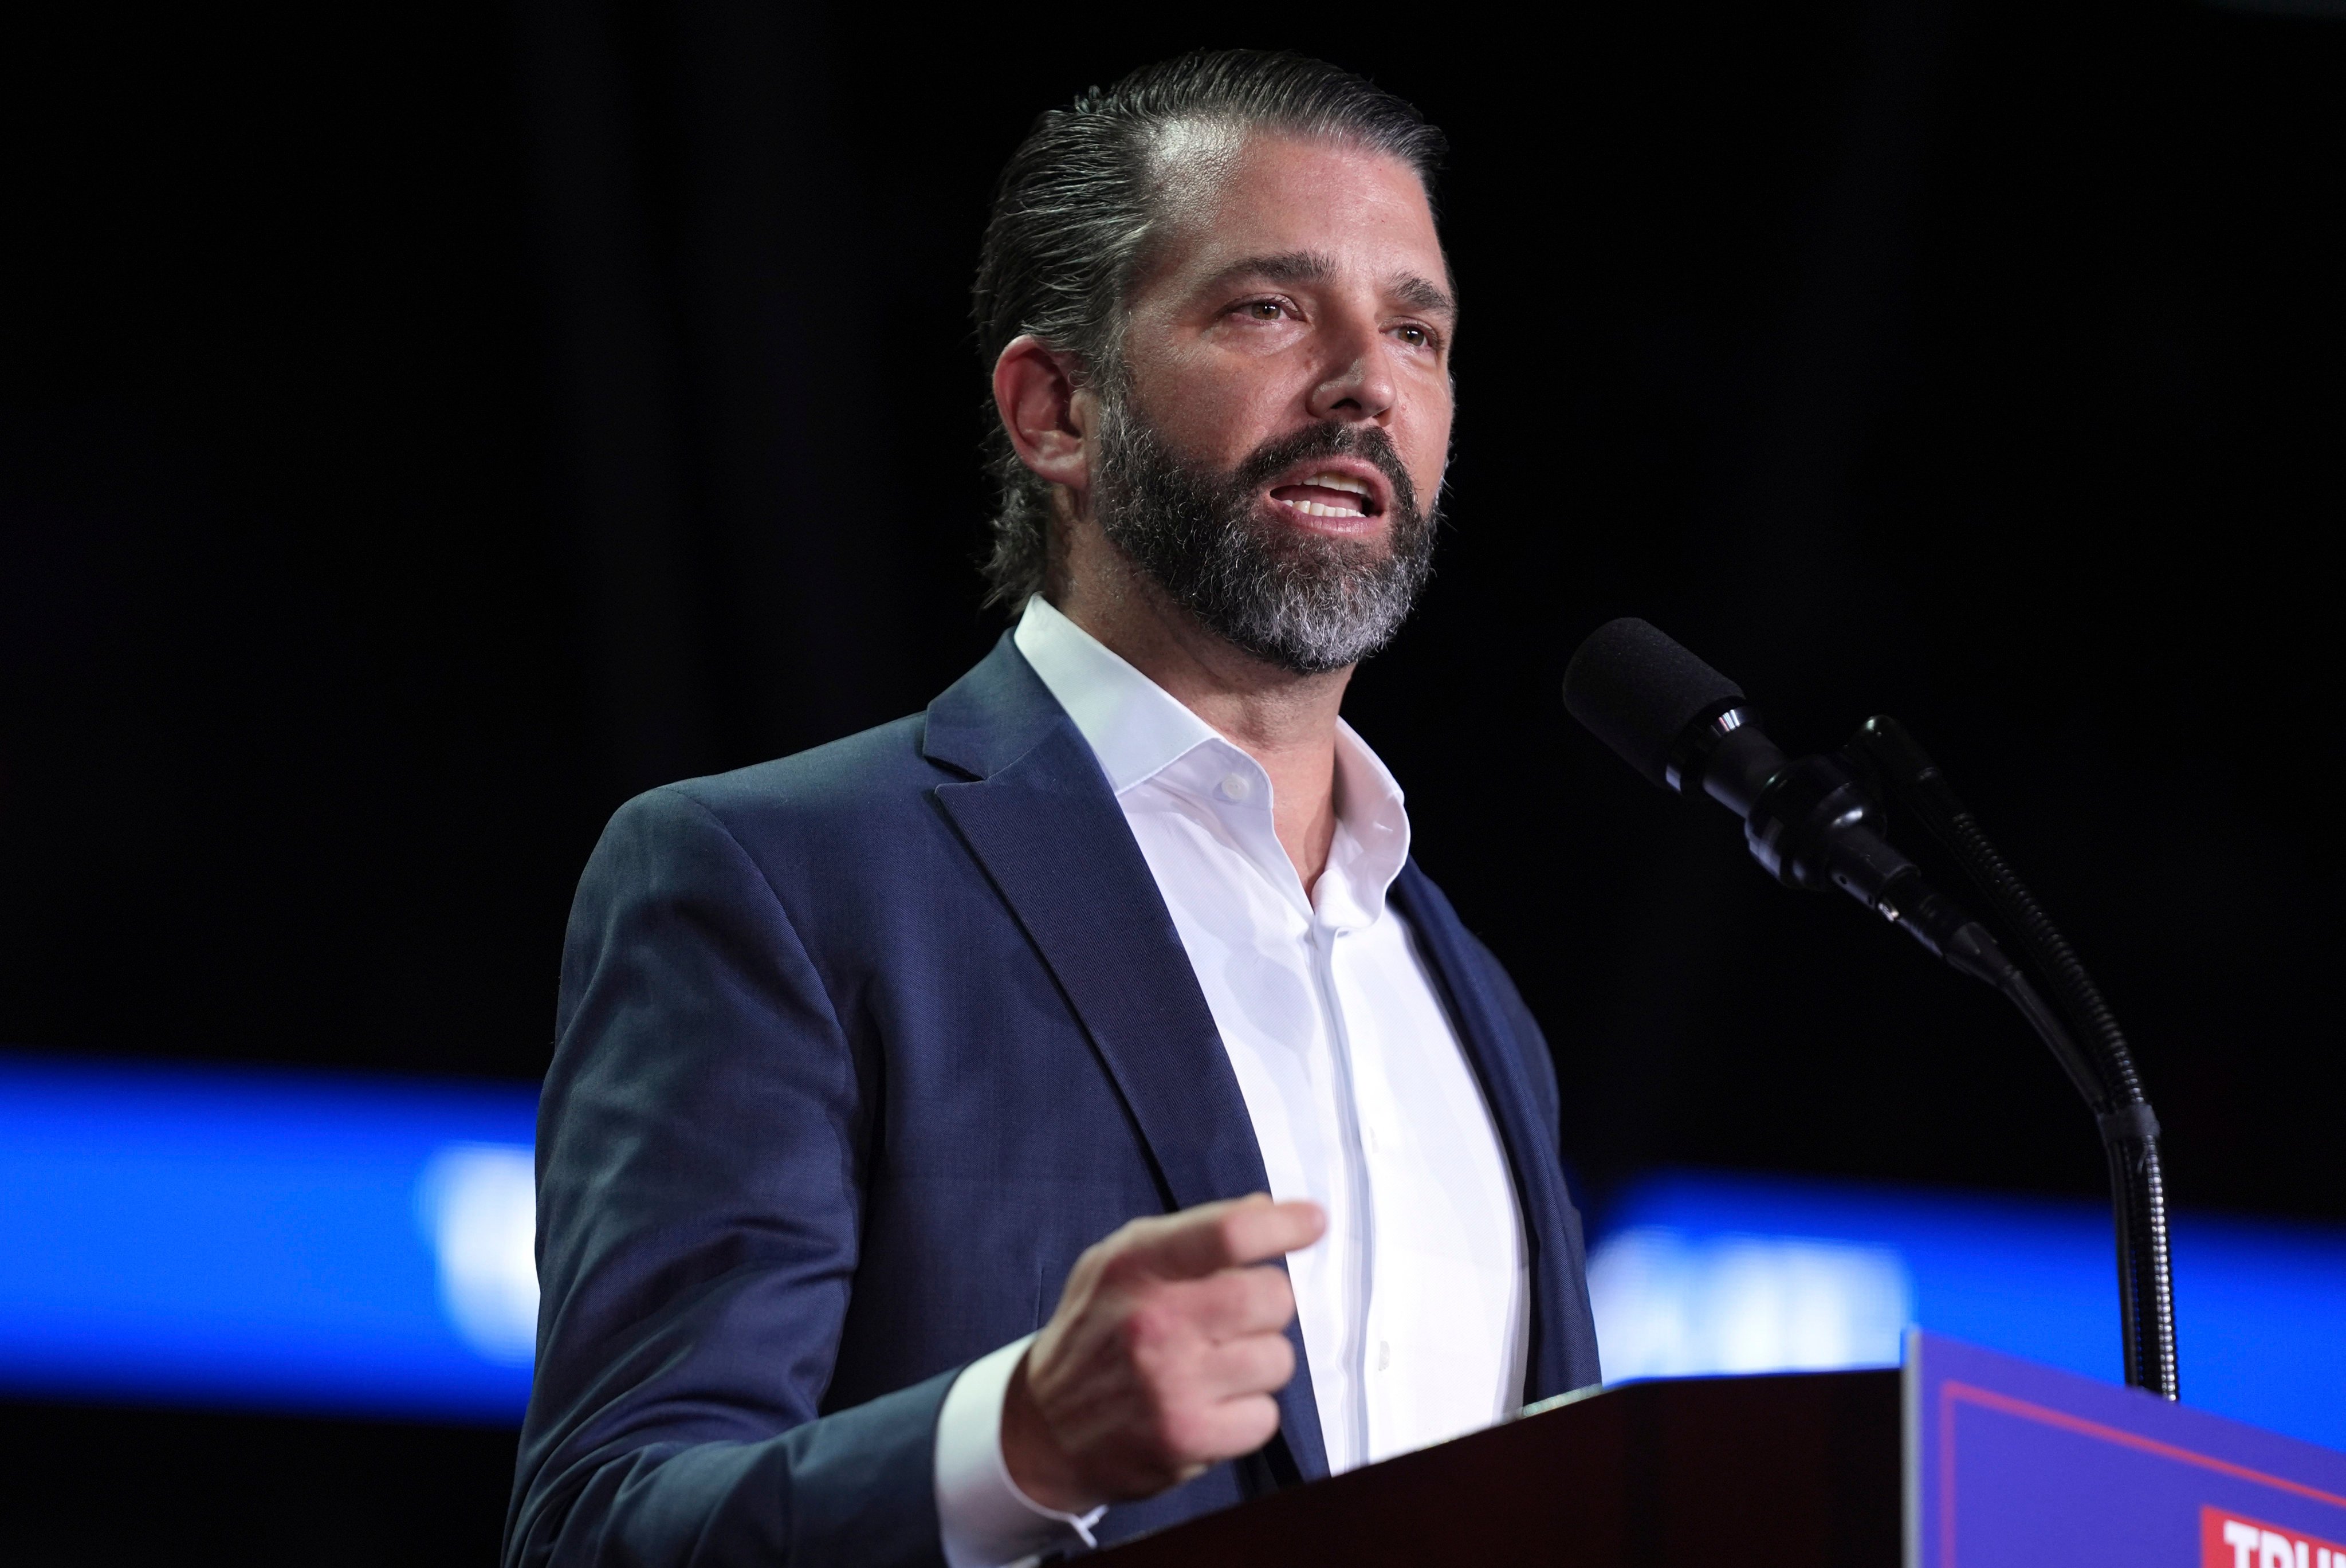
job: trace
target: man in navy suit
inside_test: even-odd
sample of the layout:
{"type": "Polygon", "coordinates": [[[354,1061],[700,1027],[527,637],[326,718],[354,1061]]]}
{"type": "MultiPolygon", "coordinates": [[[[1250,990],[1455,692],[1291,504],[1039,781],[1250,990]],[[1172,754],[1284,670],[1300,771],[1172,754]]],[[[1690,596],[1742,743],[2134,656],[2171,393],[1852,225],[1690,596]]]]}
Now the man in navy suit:
{"type": "Polygon", "coordinates": [[[993,374],[1004,497],[989,576],[1019,618],[994,652],[920,715],[794,758],[651,791],[616,815],[582,879],[563,958],[556,1047],[540,1112],[540,1350],[506,1543],[507,1563],[995,1563],[1115,1540],[1465,1431],[1597,1378],[1578,1219],[1560,1176],[1557,1085],[1543,1038],[1500,967],[1410,859],[1400,788],[1338,712],[1352,667],[1393,635],[1425,577],[1450,434],[1455,300],[1427,195],[1440,136],[1391,94],[1313,60],[1231,51],[1166,61],[1042,119],[1006,168],[981,257],[976,311],[993,374]]]}

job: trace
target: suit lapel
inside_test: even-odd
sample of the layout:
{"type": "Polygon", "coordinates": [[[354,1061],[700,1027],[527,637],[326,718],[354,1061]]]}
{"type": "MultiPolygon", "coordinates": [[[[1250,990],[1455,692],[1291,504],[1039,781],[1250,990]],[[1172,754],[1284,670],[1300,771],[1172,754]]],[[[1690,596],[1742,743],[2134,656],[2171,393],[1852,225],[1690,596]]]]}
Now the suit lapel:
{"type": "Polygon", "coordinates": [[[1499,1131],[1522,1210],[1530,1285],[1525,1403],[1569,1390],[1578,1379],[1571,1361],[1569,1326],[1585,1311],[1578,1282],[1583,1264],[1576,1255],[1574,1211],[1563,1183],[1555,1130],[1543,1126],[1535,1098],[1498,1008],[1465,949],[1466,937],[1447,901],[1411,860],[1392,890],[1443,995],[1499,1131]]]}
{"type": "MultiPolygon", "coordinates": [[[[932,758],[979,776],[937,787],[935,797],[1042,956],[1117,1087],[1150,1156],[1168,1210],[1268,1189],[1269,1184],[1242,1095],[1192,967],[1149,870],[1089,747],[1006,637],[991,657],[932,706],[925,748],[932,758]]],[[[1290,1326],[1299,1369],[1280,1396],[1282,1435],[1304,1480],[1326,1474],[1324,1450],[1299,1329],[1290,1326]]]]}

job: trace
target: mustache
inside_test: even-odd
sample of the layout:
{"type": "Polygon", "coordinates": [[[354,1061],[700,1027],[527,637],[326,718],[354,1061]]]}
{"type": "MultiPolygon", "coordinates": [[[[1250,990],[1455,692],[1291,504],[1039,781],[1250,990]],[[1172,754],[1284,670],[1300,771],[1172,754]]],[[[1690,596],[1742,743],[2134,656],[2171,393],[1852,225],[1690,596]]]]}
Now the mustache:
{"type": "Polygon", "coordinates": [[[1385,646],[1406,616],[1429,575],[1439,489],[1421,501],[1390,434],[1376,425],[1321,423],[1266,441],[1229,468],[1190,461],[1177,453],[1139,408],[1111,401],[1104,424],[1097,516],[1109,542],[1210,631],[1260,659],[1300,675],[1319,674],[1357,662],[1385,646]],[[1386,482],[1392,499],[1383,541],[1318,537],[1307,531],[1265,526],[1257,511],[1264,487],[1280,473],[1336,457],[1369,463],[1386,482]]]}
{"type": "Polygon", "coordinates": [[[1413,482],[1390,437],[1381,428],[1318,423],[1287,435],[1271,438],[1257,447],[1232,472],[1237,489],[1250,494],[1292,465],[1314,459],[1352,456],[1375,464],[1392,486],[1396,514],[1413,518],[1418,511],[1413,482]]]}

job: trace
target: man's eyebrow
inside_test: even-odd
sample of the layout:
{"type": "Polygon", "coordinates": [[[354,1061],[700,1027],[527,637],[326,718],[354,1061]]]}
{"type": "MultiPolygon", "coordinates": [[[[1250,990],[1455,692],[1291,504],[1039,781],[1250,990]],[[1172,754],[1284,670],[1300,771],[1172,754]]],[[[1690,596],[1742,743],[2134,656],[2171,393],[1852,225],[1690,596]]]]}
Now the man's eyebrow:
{"type": "MultiPolygon", "coordinates": [[[[1300,250],[1243,258],[1221,269],[1206,282],[1200,292],[1212,292],[1243,279],[1259,279],[1271,283],[1307,284],[1326,282],[1335,276],[1337,270],[1333,260],[1324,253],[1300,250]]],[[[1389,286],[1394,297],[1409,309],[1456,318],[1457,307],[1454,297],[1441,286],[1414,273],[1398,274],[1389,286]]]]}
{"type": "Polygon", "coordinates": [[[1449,292],[1435,283],[1415,274],[1402,274],[1395,278],[1391,285],[1394,296],[1411,308],[1423,311],[1455,318],[1458,312],[1456,302],[1449,292]]]}
{"type": "Polygon", "coordinates": [[[1207,281],[1203,289],[1208,292],[1245,278],[1258,278],[1275,283],[1322,283],[1334,276],[1336,270],[1332,260],[1323,253],[1299,250],[1245,258],[1226,266],[1207,281]]]}

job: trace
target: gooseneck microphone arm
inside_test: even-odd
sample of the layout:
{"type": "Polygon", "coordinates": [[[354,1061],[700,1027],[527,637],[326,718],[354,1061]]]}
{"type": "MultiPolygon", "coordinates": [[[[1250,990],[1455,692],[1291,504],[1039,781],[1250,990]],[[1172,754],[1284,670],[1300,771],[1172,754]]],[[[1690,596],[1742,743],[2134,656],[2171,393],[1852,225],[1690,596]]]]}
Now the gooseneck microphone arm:
{"type": "Polygon", "coordinates": [[[2115,1021],[2076,959],[1912,738],[1890,719],[1870,720],[1844,757],[1789,758],[1764,735],[1756,712],[1736,686],[1645,622],[1625,617],[1598,629],[1576,651],[1564,682],[1566,708],[1642,773],[1675,793],[1708,796],[1742,818],[1752,856],[1782,883],[1802,889],[1839,887],[1956,969],[2004,993],[2043,1038],[2096,1115],[2109,1161],[2117,1238],[2127,1381],[2173,1400],[2178,1390],[2171,1288],[2157,1125],[2115,1021]],[[1950,849],[2014,931],[2054,993],[2049,1002],[1981,923],[1928,884],[1918,868],[1887,840],[1882,808],[1866,774],[1879,775],[1950,849]]]}
{"type": "Polygon", "coordinates": [[[2018,940],[2025,954],[2046,981],[2062,1018],[2086,1044],[2105,1092],[2100,1099],[2089,1095],[2105,1146],[2116,1213],[2118,1273],[2126,1330],[2125,1361],[2127,1382],[2175,1399],[2178,1384],[2171,1273],[2157,1123],[2116,1017],[2074,952],[1987,838],[1943,773],[1901,724],[1879,715],[1862,727],[1844,749],[1879,775],[1902,807],[1912,812],[1959,863],[2018,940]]]}

